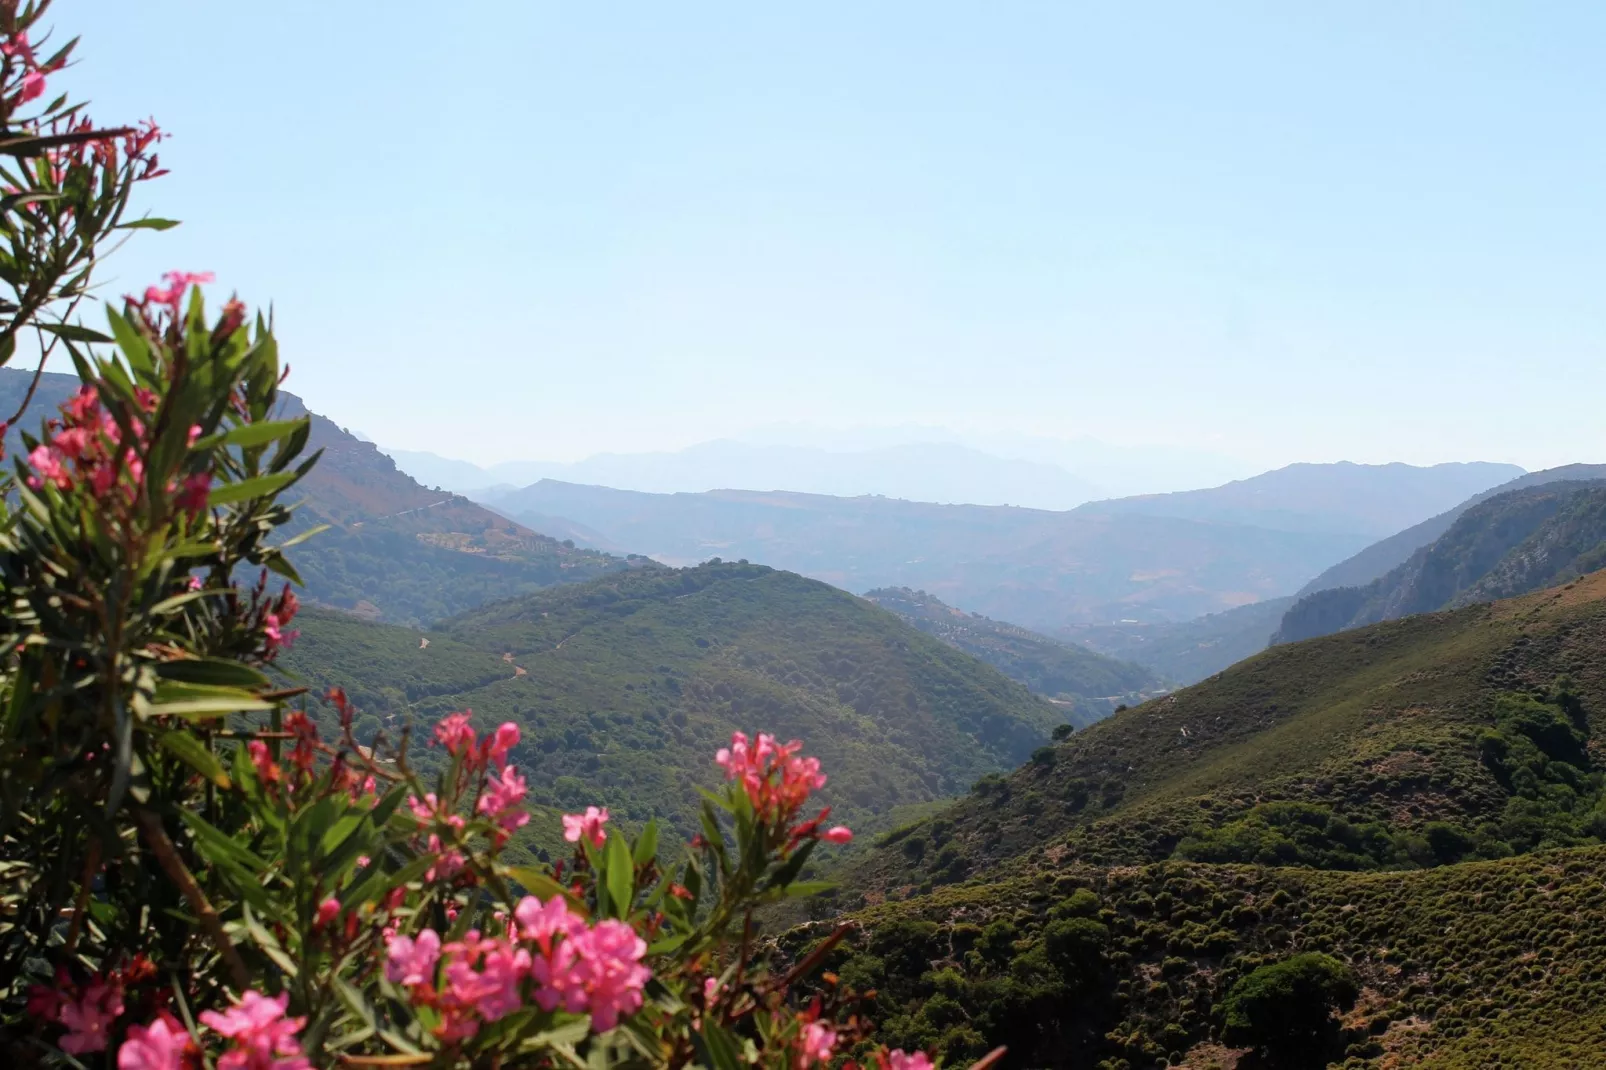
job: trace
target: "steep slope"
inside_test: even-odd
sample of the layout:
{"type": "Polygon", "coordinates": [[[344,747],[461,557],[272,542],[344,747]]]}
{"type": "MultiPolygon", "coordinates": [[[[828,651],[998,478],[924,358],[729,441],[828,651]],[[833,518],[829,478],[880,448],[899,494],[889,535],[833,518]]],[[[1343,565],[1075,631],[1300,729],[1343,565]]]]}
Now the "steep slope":
{"type": "Polygon", "coordinates": [[[1070,722],[1081,727],[1109,714],[1117,705],[1132,704],[1166,688],[1155,674],[1139,665],[1116,660],[1016,626],[954,608],[927,593],[906,588],[883,588],[866,592],[864,598],[899,616],[918,629],[981,660],[1066,709],[1070,722]]]}
{"type": "Polygon", "coordinates": [[[1060,629],[1059,636],[1111,657],[1128,660],[1149,668],[1167,680],[1184,685],[1198,682],[1264,649],[1295,599],[1290,596],[1251,604],[1182,622],[1134,622],[1106,625],[1073,625],[1060,629]]]}
{"type": "Polygon", "coordinates": [[[1166,858],[1200,825],[1216,829],[1246,818],[1259,805],[1285,800],[1317,807],[1354,823],[1383,822],[1391,831],[1417,831],[1438,820],[1470,832],[1491,821],[1503,835],[1523,836],[1504,828],[1513,789],[1486,760],[1483,735],[1497,725],[1500,694],[1543,687],[1570,673],[1594,737],[1606,726],[1606,668],[1598,654],[1606,635],[1606,573],[1598,572],[1567,586],[1517,599],[1397,620],[1268,650],[1200,684],[1117,714],[1044,753],[1009,777],[985,782],[943,815],[940,847],[915,864],[894,845],[866,863],[854,887],[912,888],[985,872],[1007,860],[1075,859],[1109,865],[1146,863],[1166,858]]]}
{"type": "MultiPolygon", "coordinates": [[[[1049,750],[1007,778],[985,778],[964,802],[882,837],[874,854],[849,868],[841,905],[857,911],[865,933],[829,963],[846,983],[878,989],[887,1042],[936,1046],[956,1060],[1008,1043],[1011,1066],[1264,1066],[1224,1043],[1222,1001],[1253,968],[1312,950],[1335,956],[1357,974],[1361,996],[1321,1049],[1308,1051],[1311,1066],[1567,1067],[1606,1064],[1604,872],[1606,827],[1599,738],[1606,727],[1606,572],[1534,595],[1399,620],[1266,651],[1204,683],[1115,715],[1049,750]]],[[[800,929],[788,938],[801,945],[818,932],[800,929]]]]}
{"type": "Polygon", "coordinates": [[[653,495],[544,481],[498,500],[497,508],[516,518],[531,515],[567,518],[670,565],[719,558],[751,558],[854,590],[905,585],[1023,627],[1049,631],[1067,624],[1122,620],[1180,620],[1288,593],[1329,563],[1365,543],[1364,535],[1297,532],[1156,516],[1111,514],[1085,509],[1067,513],[1008,508],[936,505],[875,497],[841,498],[783,492],[720,491],[703,494],[653,495]]]}
{"type": "Polygon", "coordinates": [[[1451,509],[1382,540],[1328,569],[1304,586],[1298,593],[1299,597],[1334,588],[1365,586],[1403,563],[1417,550],[1432,543],[1447,532],[1457,519],[1471,507],[1487,499],[1510,491],[1566,480],[1589,480],[1606,479],[1606,465],[1575,464],[1526,474],[1473,496],[1451,509]]]}
{"type": "Polygon", "coordinates": [[[1353,532],[1378,536],[1394,533],[1464,501],[1470,496],[1525,474],[1519,466],[1484,462],[1450,463],[1421,468],[1403,464],[1366,465],[1343,462],[1331,464],[1295,464],[1218,487],[1095,503],[1090,509],[1252,525],[1282,530],[1301,531],[1353,532]]]}
{"type": "MultiPolygon", "coordinates": [[[[391,459],[321,415],[313,413],[308,451],[323,450],[322,460],[287,497],[301,504],[290,534],[327,522],[333,528],[301,545],[294,556],[310,599],[374,618],[402,623],[429,621],[509,595],[589,578],[626,567],[650,567],[650,562],[625,560],[558,542],[457,495],[427,489],[397,469],[391,459]]],[[[41,379],[28,413],[18,424],[31,430],[79,387],[77,376],[47,372],[41,379]]],[[[33,373],[0,367],[0,408],[9,416],[25,396],[33,373]]],[[[308,412],[300,397],[282,392],[282,414],[295,417],[308,412]]],[[[17,427],[7,431],[6,448],[14,451],[21,443],[17,427]]]]}
{"type": "Polygon", "coordinates": [[[717,773],[710,756],[738,729],[801,738],[831,773],[825,796],[841,817],[871,828],[896,810],[962,792],[979,776],[1023,761],[1065,719],[1060,710],[984,665],[855,596],[798,576],[755,565],[724,564],[688,569],[623,573],[501,602],[450,619],[426,634],[331,614],[310,614],[284,666],[322,689],[339,684],[378,722],[396,727],[410,715],[426,722],[452,710],[471,708],[481,724],[513,719],[525,727],[525,741],[516,756],[537,803],[568,807],[598,802],[631,822],[664,815],[688,835],[695,830],[695,784],[711,784],[717,773]]]}
{"type": "Polygon", "coordinates": [[[1302,598],[1287,611],[1273,642],[1291,642],[1377,621],[1500,597],[1507,597],[1561,582],[1598,567],[1598,549],[1606,544],[1606,482],[1560,481],[1504,492],[1470,507],[1434,542],[1416,551],[1406,562],[1367,586],[1323,590],[1302,598]]]}

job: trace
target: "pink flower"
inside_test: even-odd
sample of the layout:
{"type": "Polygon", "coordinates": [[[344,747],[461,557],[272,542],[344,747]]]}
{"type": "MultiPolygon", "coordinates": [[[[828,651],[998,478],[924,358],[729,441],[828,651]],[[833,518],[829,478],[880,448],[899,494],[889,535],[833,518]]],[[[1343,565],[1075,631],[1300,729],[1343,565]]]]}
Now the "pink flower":
{"type": "Polygon", "coordinates": [[[212,481],[210,473],[194,473],[182,481],[182,489],[174,501],[178,508],[194,516],[206,509],[212,481]]]}
{"type": "Polygon", "coordinates": [[[23,77],[20,92],[17,97],[17,103],[27,103],[43,95],[45,88],[46,79],[44,74],[38,70],[31,70],[23,77]]]}
{"type": "Polygon", "coordinates": [[[447,945],[448,962],[445,968],[445,996],[448,1003],[459,1008],[472,1007],[486,1021],[494,1021],[522,1007],[520,984],[531,968],[531,957],[528,951],[498,938],[484,939],[477,930],[470,930],[462,941],[447,945]]]}
{"type": "Polygon", "coordinates": [[[608,809],[589,806],[583,815],[571,814],[562,815],[565,841],[577,844],[583,837],[591,842],[593,846],[599,848],[605,844],[606,836],[602,826],[609,820],[608,809]]]}
{"type": "Polygon", "coordinates": [[[572,936],[585,930],[584,920],[570,913],[563,897],[555,895],[543,905],[535,896],[524,896],[516,906],[514,913],[521,939],[535,941],[544,952],[551,953],[554,936],[572,936]]]}
{"type": "Polygon", "coordinates": [[[247,745],[248,752],[259,778],[265,783],[275,783],[281,778],[281,768],[271,759],[271,753],[267,744],[260,740],[251,740],[247,745]]]}
{"type": "Polygon", "coordinates": [[[165,1017],[158,1017],[148,1026],[132,1025],[128,1030],[126,1038],[117,1053],[118,1070],[182,1070],[184,1053],[191,1039],[181,1026],[165,1017]]]}
{"type": "Polygon", "coordinates": [[[316,913],[315,924],[320,927],[327,925],[337,919],[341,911],[341,905],[338,899],[334,897],[328,897],[320,903],[316,913]]]}
{"type": "Polygon", "coordinates": [[[268,654],[272,654],[283,648],[288,648],[299,635],[298,631],[283,631],[283,624],[288,623],[287,619],[282,620],[279,614],[271,613],[264,614],[263,621],[264,647],[268,654]]]}
{"type": "Polygon", "coordinates": [[[520,742],[521,734],[518,725],[512,722],[505,722],[498,727],[493,735],[487,738],[486,743],[488,760],[493,764],[500,765],[504,763],[508,752],[520,742]]]}
{"type": "Polygon", "coordinates": [[[422,824],[433,822],[439,802],[434,793],[427,793],[422,801],[416,796],[409,796],[408,805],[416,819],[422,824]]]}
{"type": "Polygon", "coordinates": [[[820,838],[828,842],[838,844],[845,844],[851,841],[853,837],[852,831],[844,826],[835,826],[820,834],[820,838]]]}
{"type": "Polygon", "coordinates": [[[917,1051],[911,1054],[905,1052],[901,1049],[895,1049],[885,1053],[882,1063],[886,1070],[933,1070],[933,1064],[924,1051],[917,1051]]]}
{"type": "Polygon", "coordinates": [[[110,1027],[124,1009],[121,987],[97,980],[92,982],[80,1000],[63,1002],[58,1013],[58,1020],[69,1032],[58,1042],[62,1050],[74,1055],[105,1050],[107,1046],[110,1027]]]}
{"type": "Polygon", "coordinates": [[[475,745],[476,735],[470,724],[470,711],[448,714],[436,726],[434,730],[435,740],[443,745],[452,756],[466,755],[471,756],[475,745]]]}
{"type": "Polygon", "coordinates": [[[593,1029],[602,1033],[615,1027],[622,1015],[633,1013],[642,1005],[642,989],[651,972],[639,962],[647,949],[644,941],[625,923],[610,919],[602,921],[593,929],[572,926],[563,941],[551,946],[543,943],[544,953],[533,960],[528,973],[537,986],[536,1003],[548,1012],[561,1007],[572,1014],[590,1010],[593,1029]]]}
{"type": "Polygon", "coordinates": [[[500,777],[491,779],[488,790],[480,798],[478,806],[479,812],[496,821],[504,830],[511,831],[529,822],[529,814],[520,807],[527,790],[526,781],[517,774],[513,766],[509,765],[503,767],[500,777]]]}
{"type": "Polygon", "coordinates": [[[197,591],[203,588],[203,582],[199,576],[192,575],[187,582],[187,589],[190,591],[197,591]]]}
{"type": "Polygon", "coordinates": [[[715,762],[725,769],[728,780],[740,781],[761,818],[773,821],[788,821],[801,809],[811,791],[822,788],[827,782],[817,759],[800,757],[802,742],[795,740],[779,745],[770,734],[760,734],[753,744],[743,732],[734,732],[730,748],[721,748],[716,754],[715,762]]]}
{"type": "Polygon", "coordinates": [[[41,444],[28,453],[28,462],[36,474],[29,479],[29,485],[35,489],[42,487],[44,481],[49,481],[63,490],[71,486],[72,480],[62,464],[63,454],[52,446],[47,444],[41,444]]]}
{"type": "Polygon", "coordinates": [[[433,929],[425,928],[416,937],[396,936],[387,941],[386,977],[394,983],[411,986],[432,983],[435,964],[440,957],[441,944],[439,936],[433,929]]]}
{"type": "Polygon", "coordinates": [[[837,1034],[819,1022],[811,1022],[804,1026],[801,1038],[801,1049],[799,1057],[799,1065],[804,1068],[816,1062],[828,1062],[837,1040],[837,1034]]]}
{"type": "Polygon", "coordinates": [[[249,990],[225,1012],[206,1011],[200,1015],[201,1022],[234,1042],[234,1046],[217,1060],[218,1070],[311,1070],[311,1064],[304,1056],[295,1035],[305,1023],[305,1018],[290,1018],[285,1015],[289,998],[287,992],[271,998],[249,990]]]}
{"type": "Polygon", "coordinates": [[[720,983],[718,978],[712,977],[705,978],[703,988],[704,1006],[709,1006],[713,1004],[720,989],[720,983]]]}

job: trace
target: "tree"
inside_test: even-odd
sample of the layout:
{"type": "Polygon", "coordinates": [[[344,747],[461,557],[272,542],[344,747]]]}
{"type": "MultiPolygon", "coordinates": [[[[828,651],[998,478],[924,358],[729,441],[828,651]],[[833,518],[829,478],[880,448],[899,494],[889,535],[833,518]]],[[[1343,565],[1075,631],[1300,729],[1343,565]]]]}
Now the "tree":
{"type": "Polygon", "coordinates": [[[1338,1032],[1333,1014],[1351,1008],[1358,995],[1358,984],[1350,967],[1323,953],[1302,953],[1276,963],[1261,966],[1238,981],[1224,1000],[1225,1034],[1229,1042],[1250,1044],[1281,1065],[1298,1057],[1313,1057],[1328,1047],[1338,1032]]]}

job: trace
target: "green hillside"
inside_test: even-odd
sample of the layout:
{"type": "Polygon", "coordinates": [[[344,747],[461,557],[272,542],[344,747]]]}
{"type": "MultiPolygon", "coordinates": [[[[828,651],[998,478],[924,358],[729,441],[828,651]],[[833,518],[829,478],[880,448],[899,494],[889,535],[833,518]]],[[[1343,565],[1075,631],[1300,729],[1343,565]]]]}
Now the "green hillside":
{"type": "Polygon", "coordinates": [[[918,629],[985,662],[1061,706],[1072,723],[1082,727],[1110,714],[1118,705],[1132,705],[1165,688],[1155,673],[1139,665],[1114,659],[1010,624],[951,607],[929,593],[905,588],[882,588],[866,592],[864,598],[899,616],[918,629]]]}
{"type": "MultiPolygon", "coordinates": [[[[1168,859],[1188,835],[1266,819],[1265,804],[1290,801],[1318,808],[1354,825],[1381,823],[1389,830],[1423,837],[1433,822],[1445,822],[1497,852],[1502,841],[1516,851],[1536,841],[1507,806],[1518,791],[1488,758],[1486,734],[1502,731],[1503,694],[1547,688],[1558,676],[1569,674],[1588,719],[1580,724],[1585,740],[1599,736],[1606,716],[1606,668],[1598,660],[1606,634],[1606,574],[1598,573],[1567,587],[1520,599],[1395,621],[1266,651],[1201,684],[1117,714],[1037,757],[1011,776],[984,782],[922,834],[929,844],[917,854],[890,844],[856,876],[856,887],[915,890],[1046,853],[1102,864],[1138,864],[1168,859]]],[[[1590,802],[1599,788],[1590,762],[1574,756],[1581,780],[1569,803],[1590,802]]],[[[1372,865],[1420,864],[1407,857],[1374,857],[1372,865]]],[[[1227,835],[1250,835],[1255,829],[1232,826],[1227,835]]]]}
{"type": "MultiPolygon", "coordinates": [[[[1405,873],[1363,873],[1172,863],[1110,869],[1071,865],[866,908],[854,916],[864,929],[827,962],[847,984],[877,990],[882,1040],[908,1048],[931,1045],[957,1064],[1005,1044],[1008,1067],[1095,1067],[1105,1070],[1181,1066],[1199,1070],[1300,1070],[1304,1068],[1480,1070],[1492,1067],[1562,1070],[1606,1064],[1606,847],[1565,850],[1405,873]],[[1360,995],[1322,1042],[1284,1060],[1257,1060],[1241,1045],[1222,1042],[1225,996],[1254,969],[1309,951],[1330,955],[1354,972],[1360,995]]],[[[825,924],[793,931],[786,939],[801,951],[827,929],[825,924]]]]}
{"type": "Polygon", "coordinates": [[[878,989],[889,1043],[935,1043],[955,1059],[1010,1044],[1012,1066],[1187,1067],[1558,1067],[1606,1065],[1606,847],[1606,663],[1606,571],[1533,596],[1394,621],[1266,651],[1206,682],[1120,713],[1039,754],[1009,777],[987,778],[954,807],[881,837],[873,853],[848,866],[838,903],[866,923],[864,934],[832,964],[847,982],[878,989]],[[1312,950],[1344,961],[1360,983],[1360,1001],[1308,1061],[1255,1061],[1225,1028],[1224,997],[1254,968],[1312,950]]]}
{"type": "Polygon", "coordinates": [[[964,791],[979,777],[1023,762],[1065,718],[1060,710],[985,665],[909,627],[892,614],[819,582],[753,564],[712,564],[690,569],[631,572],[505,601],[450,619],[429,632],[382,626],[323,611],[298,619],[303,635],[283,665],[320,688],[340,684],[372,720],[361,723],[367,731],[468,707],[481,725],[516,719],[526,731],[516,756],[538,803],[569,808],[598,802],[631,822],[663,815],[688,835],[694,830],[695,785],[714,782],[713,752],[737,729],[802,738],[832,776],[823,796],[847,822],[870,830],[890,816],[964,791]]]}

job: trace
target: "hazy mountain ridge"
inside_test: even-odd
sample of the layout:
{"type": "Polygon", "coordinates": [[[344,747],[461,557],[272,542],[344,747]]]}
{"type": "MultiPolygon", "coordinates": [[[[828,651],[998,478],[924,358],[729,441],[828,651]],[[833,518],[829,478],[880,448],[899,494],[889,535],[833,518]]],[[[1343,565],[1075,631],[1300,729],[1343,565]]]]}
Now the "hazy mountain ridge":
{"type": "Polygon", "coordinates": [[[1331,588],[1364,586],[1403,563],[1417,550],[1431,543],[1444,534],[1467,509],[1491,497],[1510,491],[1557,481],[1606,479],[1606,465],[1574,464],[1529,473],[1481,492],[1452,508],[1384,539],[1326,570],[1298,592],[1300,597],[1331,588]]]}
{"type": "Polygon", "coordinates": [[[1400,463],[1369,465],[1340,462],[1329,464],[1295,464],[1213,488],[1104,501],[1083,508],[1161,515],[1295,531],[1355,532],[1377,536],[1392,534],[1430,515],[1458,504],[1470,496],[1525,474],[1519,466],[1484,462],[1450,463],[1418,468],[1400,463]]]}
{"type": "Polygon", "coordinates": [[[1167,517],[1102,511],[1090,506],[1068,513],[992,507],[946,506],[875,497],[847,499],[782,492],[719,491],[703,494],[649,495],[547,480],[498,499],[497,507],[515,518],[530,515],[566,518],[599,532],[610,541],[675,565],[719,557],[743,557],[798,571],[851,590],[905,585],[1018,626],[1050,630],[1072,623],[1120,619],[1184,619],[1285,594],[1330,562],[1362,544],[1366,537],[1347,533],[1290,532],[1167,517]]]}
{"type": "Polygon", "coordinates": [[[1606,482],[1562,480],[1511,490],[1481,500],[1463,511],[1437,540],[1417,550],[1406,562],[1366,586],[1333,588],[1309,594],[1289,608],[1273,642],[1295,641],[1384,620],[1523,593],[1571,579],[1595,568],[1606,534],[1606,482]]]}
{"type": "Polygon", "coordinates": [[[672,452],[596,455],[577,462],[508,462],[484,468],[419,452],[390,451],[400,464],[423,480],[475,495],[492,504],[511,489],[545,479],[653,493],[695,493],[728,488],[759,490],[778,489],[843,497],[877,494],[944,504],[1015,505],[1064,510],[1107,493],[1103,488],[1054,464],[992,455],[957,443],[907,443],[857,450],[759,444],[719,439],[672,452]]]}
{"type": "Polygon", "coordinates": [[[1138,622],[1096,625],[1069,625],[1057,632],[1061,637],[1103,654],[1141,664],[1176,684],[1193,684],[1265,649],[1295,599],[1286,595],[1179,622],[1138,622]]]}
{"type": "Polygon", "coordinates": [[[904,619],[909,624],[983,661],[1066,709],[1070,722],[1081,728],[1109,714],[1117,705],[1135,703],[1165,688],[1163,682],[1151,671],[1139,665],[1114,659],[1008,623],[955,609],[926,592],[902,588],[886,588],[867,591],[863,597],[904,619]]]}

